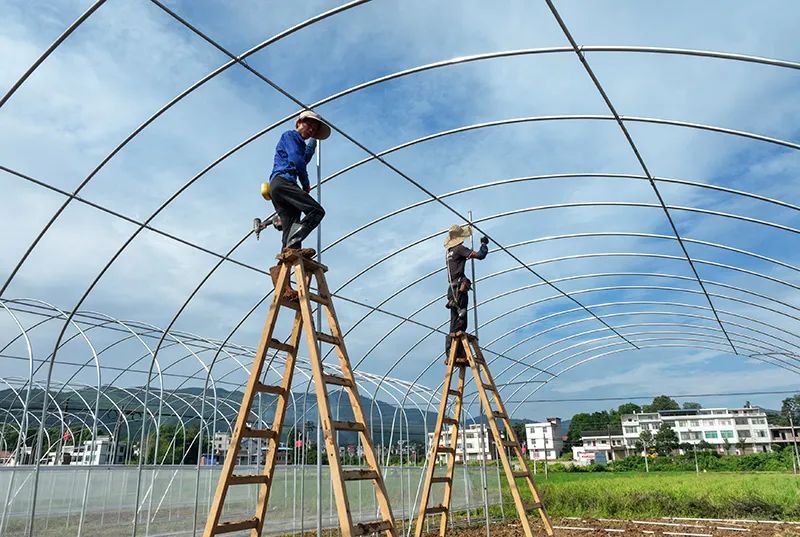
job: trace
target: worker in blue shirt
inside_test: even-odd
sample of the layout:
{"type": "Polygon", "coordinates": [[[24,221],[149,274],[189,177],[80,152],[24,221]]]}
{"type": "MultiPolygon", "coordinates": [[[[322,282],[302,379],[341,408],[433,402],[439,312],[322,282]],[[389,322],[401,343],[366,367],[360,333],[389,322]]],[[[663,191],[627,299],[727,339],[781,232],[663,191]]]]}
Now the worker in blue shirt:
{"type": "Polygon", "coordinates": [[[295,129],[284,132],[281,136],[275,150],[274,164],[270,179],[269,189],[271,200],[282,225],[282,252],[296,250],[301,256],[312,257],[316,253],[314,249],[301,247],[302,240],[310,234],[319,224],[325,215],[325,211],[319,203],[310,196],[310,186],[306,166],[314,155],[317,140],[327,139],[331,133],[331,129],[318,114],[311,111],[303,111],[295,122],[295,129]],[[301,213],[305,215],[301,220],[301,213]]]}

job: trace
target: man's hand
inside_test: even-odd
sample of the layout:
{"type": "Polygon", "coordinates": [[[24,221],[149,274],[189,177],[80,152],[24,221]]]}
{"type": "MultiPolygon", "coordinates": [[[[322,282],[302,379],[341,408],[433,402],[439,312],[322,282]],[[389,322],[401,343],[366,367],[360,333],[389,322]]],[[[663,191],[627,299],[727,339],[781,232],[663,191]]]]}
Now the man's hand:
{"type": "Polygon", "coordinates": [[[306,185],[308,186],[304,186],[303,189],[306,193],[310,193],[311,188],[310,185],[306,185]]]}
{"type": "Polygon", "coordinates": [[[488,237],[487,236],[483,236],[482,238],[481,236],[480,243],[483,244],[488,245],[489,241],[488,237]]]}

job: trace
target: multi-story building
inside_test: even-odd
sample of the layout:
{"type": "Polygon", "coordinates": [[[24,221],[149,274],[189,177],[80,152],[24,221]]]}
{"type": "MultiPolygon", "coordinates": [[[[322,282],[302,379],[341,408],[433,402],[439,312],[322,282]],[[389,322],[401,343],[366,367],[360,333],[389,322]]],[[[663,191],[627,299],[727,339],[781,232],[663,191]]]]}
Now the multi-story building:
{"type": "Polygon", "coordinates": [[[595,431],[584,431],[581,438],[582,446],[572,446],[573,455],[573,459],[580,462],[589,463],[598,459],[597,455],[600,454],[604,455],[605,461],[610,461],[625,458],[631,451],[627,449],[625,438],[622,434],[613,434],[609,432],[595,431]]]}
{"type": "Polygon", "coordinates": [[[636,444],[641,433],[646,430],[655,435],[662,425],[669,425],[677,434],[679,442],[696,445],[704,441],[713,446],[721,453],[733,453],[740,450],[736,447],[743,441],[745,453],[762,452],[770,451],[772,439],[765,412],[759,407],[725,408],[668,410],[658,412],[629,414],[622,416],[624,447],[631,453],[636,451],[636,444]]]}
{"type": "Polygon", "coordinates": [[[557,460],[563,448],[563,444],[560,418],[547,418],[548,421],[529,423],[525,425],[527,449],[528,455],[531,460],[557,460]]]}
{"type": "Polygon", "coordinates": [[[800,444],[800,426],[796,426],[793,428],[789,426],[769,426],[771,441],[773,445],[782,447],[789,445],[800,444]]]}
{"type": "MultiPolygon", "coordinates": [[[[244,465],[255,465],[263,462],[263,457],[260,451],[264,451],[269,443],[265,441],[254,438],[241,438],[240,447],[237,456],[237,464],[244,465]]],[[[218,432],[214,436],[212,444],[212,451],[217,460],[223,461],[231,444],[231,434],[218,432]]]]}
{"type": "MultiPolygon", "coordinates": [[[[494,442],[488,426],[479,424],[473,424],[463,429],[459,429],[458,433],[456,453],[456,462],[460,462],[464,460],[464,450],[463,443],[465,437],[466,439],[466,461],[493,460],[495,451],[494,442]],[[483,439],[481,442],[481,429],[483,429],[483,439]]],[[[451,427],[447,429],[443,429],[440,441],[440,446],[449,446],[451,441],[451,431],[454,429],[451,427]]],[[[428,446],[433,442],[433,432],[428,433],[428,446]]],[[[440,462],[446,461],[446,455],[439,455],[440,462]]]]}

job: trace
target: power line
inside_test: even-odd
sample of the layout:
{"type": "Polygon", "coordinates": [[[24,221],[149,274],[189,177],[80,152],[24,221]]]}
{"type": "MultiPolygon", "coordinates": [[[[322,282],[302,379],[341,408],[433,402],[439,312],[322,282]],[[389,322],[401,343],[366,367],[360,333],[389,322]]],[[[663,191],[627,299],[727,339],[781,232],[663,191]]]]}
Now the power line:
{"type": "Polygon", "coordinates": [[[745,396],[754,395],[769,395],[792,394],[800,393],[798,390],[784,390],[782,391],[764,391],[742,392],[716,393],[682,394],[667,394],[615,397],[581,398],[551,399],[533,399],[508,401],[508,403],[523,403],[562,402],[588,402],[611,401],[650,400],[662,395],[672,398],[688,398],[711,397],[745,396]]]}

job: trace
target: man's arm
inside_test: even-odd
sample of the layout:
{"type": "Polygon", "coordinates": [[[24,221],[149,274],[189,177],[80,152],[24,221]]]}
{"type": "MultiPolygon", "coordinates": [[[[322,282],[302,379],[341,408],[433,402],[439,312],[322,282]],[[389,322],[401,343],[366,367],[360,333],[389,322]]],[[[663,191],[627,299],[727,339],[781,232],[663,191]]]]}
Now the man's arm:
{"type": "Polygon", "coordinates": [[[484,236],[481,239],[481,246],[478,251],[470,251],[468,258],[474,258],[479,260],[483,260],[487,256],[488,252],[488,238],[484,236]]]}
{"type": "Polygon", "coordinates": [[[311,138],[309,142],[306,144],[305,151],[304,159],[307,165],[311,160],[315,152],[317,145],[317,141],[315,138],[311,138]]]}

